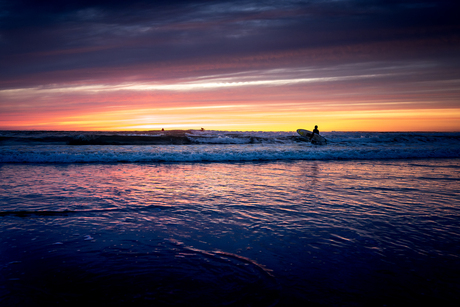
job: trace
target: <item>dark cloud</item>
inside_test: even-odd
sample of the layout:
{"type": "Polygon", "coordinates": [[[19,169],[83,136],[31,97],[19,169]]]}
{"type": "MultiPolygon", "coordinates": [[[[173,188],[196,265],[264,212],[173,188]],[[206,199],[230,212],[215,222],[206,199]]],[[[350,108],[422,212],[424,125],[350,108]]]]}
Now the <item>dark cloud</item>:
{"type": "MultiPolygon", "coordinates": [[[[410,1],[345,0],[341,1],[189,1],[39,1],[25,0],[21,1],[0,1],[0,87],[7,88],[37,82],[61,82],[63,73],[74,75],[67,78],[77,81],[108,77],[116,73],[118,77],[130,78],[136,75],[136,68],[148,67],[159,70],[172,77],[193,73],[192,65],[229,71],[242,69],[249,64],[277,68],[286,65],[317,65],[329,61],[356,62],[387,59],[428,58],[439,59],[449,57],[458,64],[460,21],[457,15],[460,5],[457,1],[410,1]]],[[[151,78],[160,78],[153,71],[151,78]]],[[[143,71],[144,78],[149,74],[143,71]]]]}

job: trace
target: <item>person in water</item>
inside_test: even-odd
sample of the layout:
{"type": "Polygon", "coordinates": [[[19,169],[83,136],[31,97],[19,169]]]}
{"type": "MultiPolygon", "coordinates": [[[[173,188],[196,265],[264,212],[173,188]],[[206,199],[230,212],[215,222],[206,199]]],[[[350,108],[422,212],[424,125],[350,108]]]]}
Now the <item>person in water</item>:
{"type": "Polygon", "coordinates": [[[318,135],[319,135],[319,132],[318,127],[316,124],[314,129],[315,130],[313,130],[311,135],[310,140],[311,141],[315,133],[318,135]]]}

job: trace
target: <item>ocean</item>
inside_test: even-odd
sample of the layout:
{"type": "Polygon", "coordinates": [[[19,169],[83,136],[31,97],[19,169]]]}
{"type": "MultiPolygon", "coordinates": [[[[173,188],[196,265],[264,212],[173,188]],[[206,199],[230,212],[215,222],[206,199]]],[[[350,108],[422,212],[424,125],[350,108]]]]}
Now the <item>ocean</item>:
{"type": "Polygon", "coordinates": [[[402,306],[418,305],[459,306],[460,295],[460,133],[392,132],[326,132],[327,145],[314,145],[302,139],[294,132],[250,132],[178,130],[174,131],[111,132],[45,131],[0,131],[0,306],[81,306],[89,303],[104,306],[402,306]]]}

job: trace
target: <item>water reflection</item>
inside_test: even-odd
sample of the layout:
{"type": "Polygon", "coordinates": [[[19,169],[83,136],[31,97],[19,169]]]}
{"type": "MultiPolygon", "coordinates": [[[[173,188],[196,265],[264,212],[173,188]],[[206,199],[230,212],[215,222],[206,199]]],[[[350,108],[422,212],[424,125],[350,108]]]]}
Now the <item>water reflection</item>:
{"type": "Polygon", "coordinates": [[[457,244],[460,239],[459,184],[459,160],[427,161],[354,161],[343,162],[311,161],[264,163],[150,164],[16,165],[3,165],[0,169],[2,188],[0,192],[1,210],[0,299],[12,303],[21,303],[19,293],[25,292],[39,301],[53,305],[75,297],[83,302],[90,297],[76,289],[82,289],[104,300],[107,293],[124,302],[170,304],[181,303],[186,296],[197,305],[244,304],[251,306],[275,304],[286,305],[311,302],[328,305],[346,305],[392,304],[391,297],[407,303],[422,302],[426,298],[444,302],[457,298],[455,276],[460,276],[457,244]],[[240,301],[218,300],[233,296],[240,301]],[[65,290],[60,284],[75,290],[65,290]],[[46,283],[39,283],[43,275],[46,283]],[[206,301],[210,294],[214,301],[206,301]]]}

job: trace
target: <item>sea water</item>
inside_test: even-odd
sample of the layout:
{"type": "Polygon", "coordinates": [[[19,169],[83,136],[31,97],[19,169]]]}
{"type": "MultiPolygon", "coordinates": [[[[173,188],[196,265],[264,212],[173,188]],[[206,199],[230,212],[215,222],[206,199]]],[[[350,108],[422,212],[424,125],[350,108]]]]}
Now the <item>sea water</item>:
{"type": "Polygon", "coordinates": [[[329,143],[324,146],[312,145],[291,132],[178,131],[172,132],[7,132],[0,133],[0,306],[80,306],[88,303],[112,306],[396,306],[413,304],[457,306],[460,301],[460,133],[323,133],[329,143]]]}

